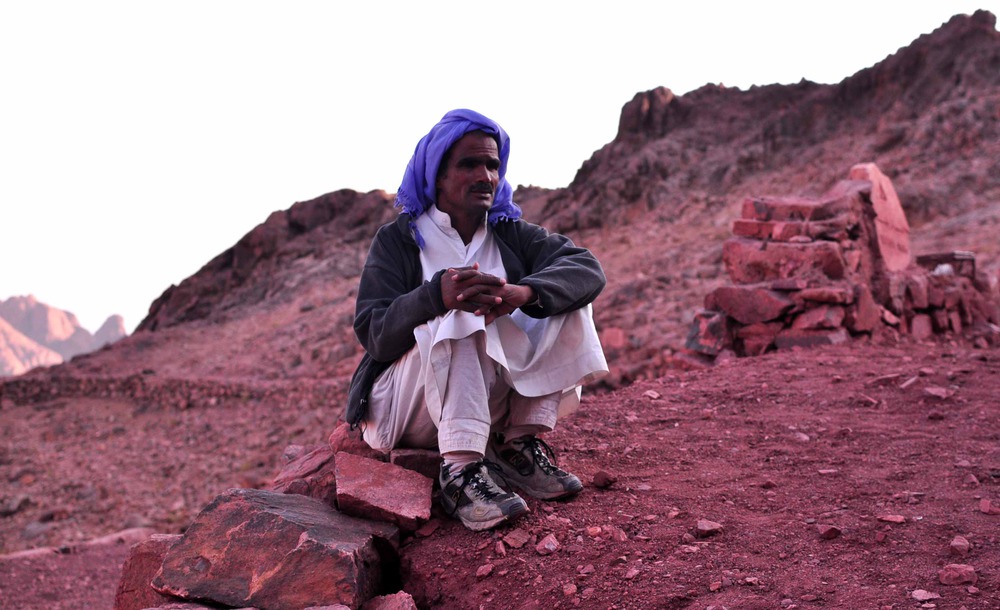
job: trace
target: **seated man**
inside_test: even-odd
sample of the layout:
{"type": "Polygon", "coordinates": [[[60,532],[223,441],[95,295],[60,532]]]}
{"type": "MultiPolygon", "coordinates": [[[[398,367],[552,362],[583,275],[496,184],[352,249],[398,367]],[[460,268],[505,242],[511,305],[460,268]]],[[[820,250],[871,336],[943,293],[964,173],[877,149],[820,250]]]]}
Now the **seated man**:
{"type": "Polygon", "coordinates": [[[593,255],[564,237],[522,220],[506,178],[509,138],[497,123],[471,110],[452,110],[418,143],[394,202],[402,210],[398,219],[381,227],[374,238],[360,279],[354,328],[366,352],[352,380],[347,421],[363,428],[363,438],[371,447],[385,451],[397,447],[438,448],[444,458],[440,476],[442,505],[472,530],[485,530],[529,511],[522,497],[499,488],[491,470],[529,495],[545,499],[565,498],[582,490],[580,479],[555,466],[552,451],[538,435],[553,429],[558,416],[578,406],[580,385],[608,370],[593,323],[590,305],[606,285],[602,267],[593,255]]]}

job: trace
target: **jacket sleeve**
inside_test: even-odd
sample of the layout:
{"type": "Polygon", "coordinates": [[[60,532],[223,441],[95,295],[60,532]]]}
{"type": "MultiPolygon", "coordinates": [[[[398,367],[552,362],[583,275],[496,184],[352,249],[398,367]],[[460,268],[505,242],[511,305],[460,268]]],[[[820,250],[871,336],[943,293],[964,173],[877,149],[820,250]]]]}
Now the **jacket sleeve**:
{"type": "Polygon", "coordinates": [[[395,361],[415,345],[413,331],[417,326],[445,313],[446,309],[441,296],[440,271],[429,281],[423,283],[418,256],[407,251],[408,246],[399,238],[395,225],[385,225],[377,234],[370,249],[359,283],[354,324],[355,332],[361,344],[374,360],[385,362],[395,361]]]}
{"type": "Polygon", "coordinates": [[[537,303],[522,307],[522,311],[531,317],[542,318],[569,312],[583,307],[593,302],[605,287],[606,281],[602,266],[589,250],[575,245],[568,237],[548,231],[541,227],[524,221],[516,221],[508,227],[511,231],[510,246],[516,250],[517,258],[523,266],[523,275],[515,279],[515,283],[531,286],[538,297],[537,303]]]}

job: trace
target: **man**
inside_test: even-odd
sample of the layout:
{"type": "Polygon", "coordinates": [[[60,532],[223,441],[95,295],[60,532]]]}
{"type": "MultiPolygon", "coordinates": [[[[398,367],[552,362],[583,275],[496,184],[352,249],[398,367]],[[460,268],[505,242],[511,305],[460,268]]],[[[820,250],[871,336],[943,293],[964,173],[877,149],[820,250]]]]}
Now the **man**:
{"type": "Polygon", "coordinates": [[[590,305],[606,284],[601,266],[589,251],[575,246],[569,239],[523,221],[506,178],[509,138],[496,122],[468,109],[449,112],[419,143],[407,167],[394,204],[402,210],[398,219],[378,229],[360,278],[354,328],[366,352],[352,380],[347,419],[352,426],[362,426],[365,442],[381,451],[397,447],[438,448],[444,458],[440,476],[442,505],[472,530],[486,530],[529,511],[521,496],[498,487],[493,473],[532,496],[545,499],[566,498],[582,490],[580,479],[553,464],[554,454],[538,435],[552,430],[559,414],[578,406],[580,385],[608,370],[593,324],[590,305]]]}

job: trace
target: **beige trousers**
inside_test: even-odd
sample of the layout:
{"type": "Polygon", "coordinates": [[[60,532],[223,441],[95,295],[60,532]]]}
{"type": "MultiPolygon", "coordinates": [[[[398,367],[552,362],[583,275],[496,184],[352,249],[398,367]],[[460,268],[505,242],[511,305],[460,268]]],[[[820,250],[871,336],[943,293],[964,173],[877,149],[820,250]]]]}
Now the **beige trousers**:
{"type": "Polygon", "coordinates": [[[368,412],[364,425],[364,439],[373,448],[381,450],[403,447],[437,449],[442,453],[468,451],[484,454],[490,434],[498,432],[510,436],[516,429],[516,436],[553,430],[563,392],[536,397],[525,397],[513,390],[507,372],[486,354],[486,333],[478,332],[464,338],[441,341],[433,352],[436,364],[422,361],[420,349],[416,346],[398,360],[376,380],[370,395],[368,412]],[[425,391],[431,383],[439,400],[425,400],[425,391]],[[435,371],[446,371],[445,383],[435,376],[435,371]]]}

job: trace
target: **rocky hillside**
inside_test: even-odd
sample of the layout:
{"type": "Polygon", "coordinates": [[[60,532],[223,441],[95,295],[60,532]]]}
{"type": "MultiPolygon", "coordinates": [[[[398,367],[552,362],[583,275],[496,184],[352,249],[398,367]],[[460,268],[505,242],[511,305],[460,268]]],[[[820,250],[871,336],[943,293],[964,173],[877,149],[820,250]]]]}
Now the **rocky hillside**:
{"type": "Polygon", "coordinates": [[[81,326],[75,315],[40,302],[33,296],[29,295],[0,301],[0,377],[18,375],[35,367],[58,364],[77,355],[93,351],[118,340],[126,335],[123,319],[118,315],[110,316],[96,333],[92,334],[81,326]]]}
{"type": "MultiPolygon", "coordinates": [[[[753,87],[746,91],[709,85],[680,97],[663,88],[640,93],[623,107],[618,136],[583,164],[572,184],[563,189],[520,188],[517,194],[528,219],[567,233],[601,257],[610,284],[596,304],[597,321],[614,369],[610,385],[656,376],[683,363],[676,356],[704,296],[725,282],[721,247],[747,195],[814,195],[824,192],[858,162],[874,162],[892,179],[911,224],[914,255],[956,249],[974,251],[979,269],[995,275],[1000,266],[1000,247],[994,236],[1000,221],[1000,41],[994,15],[983,11],[959,16],[874,66],[831,86],[809,83],[753,87]]],[[[142,374],[170,379],[238,380],[284,384],[322,380],[334,394],[341,391],[360,354],[351,326],[355,286],[368,244],[378,225],[393,217],[390,194],[379,191],[363,194],[345,189],[276,212],[190,278],[164,291],[134,336],[106,350],[75,361],[71,371],[115,377],[142,374]]]]}

